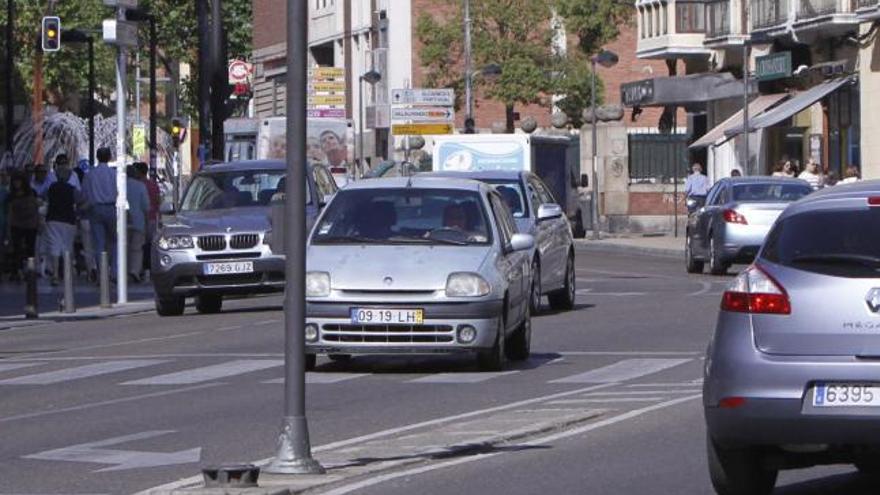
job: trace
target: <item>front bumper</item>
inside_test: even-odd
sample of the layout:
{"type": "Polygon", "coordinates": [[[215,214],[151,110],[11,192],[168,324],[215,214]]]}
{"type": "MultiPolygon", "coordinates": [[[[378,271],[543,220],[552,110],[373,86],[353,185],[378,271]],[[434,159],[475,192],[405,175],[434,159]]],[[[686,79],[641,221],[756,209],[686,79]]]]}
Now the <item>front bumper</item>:
{"type": "Polygon", "coordinates": [[[154,251],[151,267],[157,267],[150,273],[156,294],[166,296],[170,295],[187,297],[202,294],[243,295],[284,291],[285,281],[284,258],[275,256],[243,259],[213,259],[209,262],[238,261],[252,261],[254,265],[254,273],[226,275],[203,275],[203,265],[209,261],[187,261],[175,262],[166,267],[161,266],[159,255],[154,251]]]}
{"type": "Polygon", "coordinates": [[[880,383],[880,362],[859,360],[854,357],[826,356],[781,356],[762,353],[755,346],[750,317],[744,314],[735,314],[722,311],[719,316],[718,326],[707,356],[703,394],[704,408],[708,432],[719,443],[732,446],[801,444],[825,444],[842,446],[880,445],[880,429],[875,427],[880,419],[880,408],[817,408],[812,406],[812,386],[818,382],[880,383]],[[739,407],[725,408],[719,407],[720,400],[733,397],[746,399],[739,407]]]}
{"type": "Polygon", "coordinates": [[[503,310],[503,302],[499,301],[424,303],[407,302],[402,304],[384,301],[380,302],[307,302],[307,323],[318,326],[318,341],[306,343],[307,353],[348,354],[441,354],[470,353],[491,348],[497,339],[498,322],[503,310]],[[410,309],[424,309],[424,322],[419,325],[399,325],[351,324],[351,309],[355,307],[410,309]],[[466,344],[459,341],[459,332],[466,324],[476,330],[476,340],[466,344]]]}

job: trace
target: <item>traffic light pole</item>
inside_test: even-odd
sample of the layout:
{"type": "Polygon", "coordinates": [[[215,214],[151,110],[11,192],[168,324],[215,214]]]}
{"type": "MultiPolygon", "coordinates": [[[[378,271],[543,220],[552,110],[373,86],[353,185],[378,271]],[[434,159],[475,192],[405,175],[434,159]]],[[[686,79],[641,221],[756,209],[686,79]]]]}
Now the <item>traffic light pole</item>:
{"type": "Polygon", "coordinates": [[[96,87],[94,56],[94,39],[88,36],[88,57],[89,61],[88,86],[89,95],[87,108],[89,119],[89,152],[88,161],[90,166],[94,163],[95,157],[95,114],[96,112],[94,102],[96,87]]]}
{"type": "Polygon", "coordinates": [[[198,25],[198,75],[197,79],[198,89],[198,117],[199,137],[198,141],[199,151],[199,160],[203,159],[210,144],[210,80],[212,72],[209,41],[210,25],[208,17],[207,0],[195,0],[198,25]]]}
{"type": "Polygon", "coordinates": [[[5,120],[6,142],[6,150],[13,153],[14,125],[13,70],[14,57],[13,59],[14,47],[14,4],[13,0],[7,0],[6,11],[6,20],[7,18],[5,33],[6,56],[5,95],[5,120]]]}
{"type": "MultiPolygon", "coordinates": [[[[126,134],[126,64],[127,52],[124,46],[120,44],[117,48],[116,73],[116,110],[117,116],[116,171],[117,198],[116,203],[117,243],[117,254],[116,258],[117,270],[117,304],[127,304],[127,203],[125,154],[126,134]]],[[[125,22],[125,8],[117,7],[117,22],[125,22]]]]}
{"type": "Polygon", "coordinates": [[[150,38],[149,83],[149,119],[150,123],[149,136],[149,163],[151,176],[155,176],[157,168],[157,99],[156,77],[157,65],[157,42],[156,23],[155,16],[151,15],[148,17],[149,23],[150,38]]]}

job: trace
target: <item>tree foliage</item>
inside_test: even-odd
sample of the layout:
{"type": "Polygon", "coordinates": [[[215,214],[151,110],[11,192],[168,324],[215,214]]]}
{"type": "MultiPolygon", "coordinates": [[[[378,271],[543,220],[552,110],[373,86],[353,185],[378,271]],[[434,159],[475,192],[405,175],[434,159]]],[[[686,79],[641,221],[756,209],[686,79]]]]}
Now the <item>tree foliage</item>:
{"type": "Polygon", "coordinates": [[[621,0],[554,0],[558,14],[565,20],[566,28],[569,32],[577,36],[578,40],[577,45],[581,52],[586,55],[593,55],[604,45],[616,39],[620,33],[620,27],[632,23],[633,3],[621,0]]]}

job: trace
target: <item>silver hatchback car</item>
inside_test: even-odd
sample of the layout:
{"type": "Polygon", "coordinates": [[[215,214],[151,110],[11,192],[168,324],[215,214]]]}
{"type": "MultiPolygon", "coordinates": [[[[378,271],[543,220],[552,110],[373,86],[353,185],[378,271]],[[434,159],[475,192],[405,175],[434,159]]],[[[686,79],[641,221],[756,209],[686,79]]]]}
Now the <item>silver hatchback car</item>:
{"type": "Polygon", "coordinates": [[[862,471],[880,474],[880,339],[880,180],[825,189],[791,205],[774,224],[754,264],[740,274],[724,294],[715,332],[707,351],[703,397],[708,436],[708,457],[711,480],[719,494],[766,494],[773,490],[778,470],[822,464],[853,463],[862,471]]]}
{"type": "Polygon", "coordinates": [[[500,370],[508,359],[525,360],[530,353],[531,325],[529,306],[530,264],[528,253],[534,246],[533,236],[517,233],[514,218],[496,189],[477,181],[420,177],[361,180],[339,191],[321,215],[311,233],[307,250],[307,319],[305,331],[308,368],[314,368],[316,353],[330,354],[331,359],[346,358],[353,354],[400,354],[475,353],[482,370],[500,370]]]}

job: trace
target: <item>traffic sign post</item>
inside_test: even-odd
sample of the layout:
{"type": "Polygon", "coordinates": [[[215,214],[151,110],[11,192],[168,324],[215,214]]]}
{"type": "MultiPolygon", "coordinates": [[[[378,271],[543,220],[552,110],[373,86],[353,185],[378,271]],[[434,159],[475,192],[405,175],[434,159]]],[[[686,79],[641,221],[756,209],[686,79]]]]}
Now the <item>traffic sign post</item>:
{"type": "Polygon", "coordinates": [[[450,107],[454,106],[455,101],[454,90],[446,88],[435,89],[417,88],[412,88],[408,89],[392,89],[392,104],[397,105],[430,106],[446,106],[450,107]]]}
{"type": "Polygon", "coordinates": [[[414,107],[410,108],[404,107],[393,107],[391,113],[391,118],[395,121],[410,121],[415,123],[430,122],[452,122],[455,118],[455,111],[450,107],[414,107]]]}
{"type": "Polygon", "coordinates": [[[450,122],[446,123],[428,123],[406,124],[392,124],[392,134],[397,136],[398,135],[437,135],[452,134],[454,131],[454,125],[450,122]]]}

